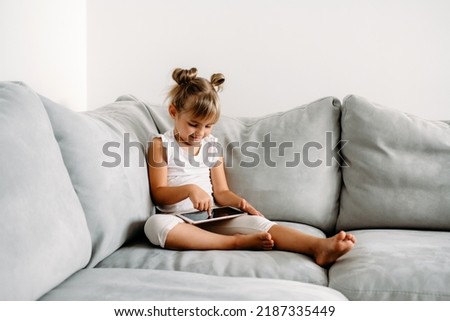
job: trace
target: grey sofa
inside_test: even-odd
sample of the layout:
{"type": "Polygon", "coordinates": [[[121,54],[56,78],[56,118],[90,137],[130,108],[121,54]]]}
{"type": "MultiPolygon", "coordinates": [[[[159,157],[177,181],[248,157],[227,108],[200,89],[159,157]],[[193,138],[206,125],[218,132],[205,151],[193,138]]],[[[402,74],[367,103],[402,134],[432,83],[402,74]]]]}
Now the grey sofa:
{"type": "Polygon", "coordinates": [[[354,233],[358,240],[355,248],[329,267],[323,269],[307,256],[279,251],[172,251],[152,246],[143,234],[143,223],[154,211],[148,186],[145,152],[150,136],[172,127],[164,107],[152,106],[126,94],[107,106],[85,112],[74,112],[38,94],[23,83],[3,81],[0,85],[0,213],[2,221],[0,228],[0,300],[351,300],[449,300],[450,293],[450,125],[442,121],[429,121],[372,103],[361,97],[347,96],[342,103],[334,97],[328,97],[284,112],[256,118],[234,118],[223,116],[214,131],[226,153],[226,170],[231,188],[247,199],[270,219],[322,237],[343,229],[354,233]]]}

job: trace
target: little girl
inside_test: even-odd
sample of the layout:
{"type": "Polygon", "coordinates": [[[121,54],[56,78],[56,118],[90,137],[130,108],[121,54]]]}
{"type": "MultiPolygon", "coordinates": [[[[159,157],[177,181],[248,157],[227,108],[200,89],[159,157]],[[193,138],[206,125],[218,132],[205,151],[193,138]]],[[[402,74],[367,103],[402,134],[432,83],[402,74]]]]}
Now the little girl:
{"type": "Polygon", "coordinates": [[[217,163],[206,161],[205,152],[210,154],[207,147],[217,140],[210,132],[220,116],[220,105],[217,93],[225,80],[222,74],[213,74],[210,81],[197,76],[197,70],[193,68],[189,70],[175,69],[172,76],[176,83],[169,94],[170,104],[168,110],[171,117],[174,121],[174,128],[163,135],[159,135],[152,140],[148,150],[149,178],[152,199],[161,213],[150,216],[145,225],[145,233],[153,245],[176,250],[226,250],[241,249],[270,250],[275,249],[305,254],[311,256],[319,265],[324,266],[331,264],[339,257],[352,249],[356,240],[353,235],[342,231],[330,238],[318,238],[289,227],[269,221],[247,201],[229,190],[224,170],[223,159],[219,158],[217,163]],[[238,207],[249,214],[226,220],[208,223],[197,226],[186,223],[181,219],[169,213],[188,210],[210,211],[214,205],[238,207]]]}

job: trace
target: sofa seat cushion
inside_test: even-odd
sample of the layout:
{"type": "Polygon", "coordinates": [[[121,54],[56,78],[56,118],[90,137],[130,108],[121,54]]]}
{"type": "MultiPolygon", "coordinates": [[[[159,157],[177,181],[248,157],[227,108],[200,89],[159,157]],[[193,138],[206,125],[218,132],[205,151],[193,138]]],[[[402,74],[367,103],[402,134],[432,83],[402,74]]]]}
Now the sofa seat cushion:
{"type": "MultiPolygon", "coordinates": [[[[174,251],[152,246],[145,236],[133,242],[130,242],[101,262],[96,266],[104,268],[135,268],[180,271],[184,271],[222,276],[267,278],[292,280],[322,285],[328,285],[327,271],[316,264],[311,258],[304,255],[279,251],[174,251]]],[[[304,225],[292,223],[286,223],[307,233],[320,237],[324,236],[320,230],[304,225]]]]}
{"type": "Polygon", "coordinates": [[[106,301],[179,301],[183,300],[188,301],[274,301],[278,300],[287,301],[299,300],[304,301],[342,301],[347,299],[341,293],[329,288],[305,283],[281,280],[248,278],[230,278],[184,272],[135,269],[96,269],[81,270],[63,283],[42,297],[41,300],[54,301],[93,301],[97,300],[106,301]]]}
{"type": "Polygon", "coordinates": [[[147,141],[156,130],[147,108],[132,96],[122,96],[115,102],[95,110],[84,112],[74,112],[44,97],[41,97],[48,114],[65,163],[74,187],[83,207],[92,239],[92,257],[88,266],[93,266],[113,252],[136,233],[143,229],[143,225],[153,209],[149,194],[146,155],[147,141]]]}
{"type": "Polygon", "coordinates": [[[343,178],[343,185],[340,202],[340,210],[337,225],[338,229],[396,228],[450,230],[450,125],[442,121],[431,121],[407,114],[395,109],[380,105],[358,96],[349,96],[344,101],[342,111],[342,139],[347,142],[341,151],[348,166],[342,168],[343,178]]]}
{"type": "Polygon", "coordinates": [[[51,124],[41,101],[36,93],[24,84],[7,82],[0,82],[0,215],[0,300],[35,300],[88,263],[91,252],[91,240],[83,210],[75,192],[53,133],[51,124]]]}
{"type": "Polygon", "coordinates": [[[329,272],[329,286],[341,292],[351,300],[450,300],[450,232],[419,231],[409,230],[361,230],[353,232],[358,241],[353,250],[332,266],[329,272]]]}
{"type": "MultiPolygon", "coordinates": [[[[235,192],[245,198],[268,218],[274,220],[298,222],[314,226],[328,233],[334,230],[338,209],[338,202],[341,184],[340,159],[337,148],[340,136],[340,101],[332,97],[327,97],[302,106],[281,112],[259,117],[235,117],[222,116],[211,132],[217,137],[221,145],[225,160],[225,169],[229,186],[235,192]]],[[[159,130],[164,132],[173,126],[166,108],[150,107],[150,111],[159,130]]]]}

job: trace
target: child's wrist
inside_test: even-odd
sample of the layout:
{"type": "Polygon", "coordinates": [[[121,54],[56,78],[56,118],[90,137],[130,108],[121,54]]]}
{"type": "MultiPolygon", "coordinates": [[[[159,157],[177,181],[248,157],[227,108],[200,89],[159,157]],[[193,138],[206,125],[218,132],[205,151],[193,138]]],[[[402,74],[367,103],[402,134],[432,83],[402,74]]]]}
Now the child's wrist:
{"type": "Polygon", "coordinates": [[[188,196],[190,196],[194,193],[195,193],[197,186],[194,184],[188,184],[187,186],[186,184],[188,196]]]}

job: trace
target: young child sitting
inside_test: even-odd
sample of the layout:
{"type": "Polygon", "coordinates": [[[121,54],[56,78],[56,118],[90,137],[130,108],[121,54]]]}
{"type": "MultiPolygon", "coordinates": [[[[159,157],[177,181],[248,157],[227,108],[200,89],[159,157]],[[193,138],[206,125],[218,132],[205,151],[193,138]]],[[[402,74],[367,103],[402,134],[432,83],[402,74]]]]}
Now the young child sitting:
{"type": "Polygon", "coordinates": [[[247,201],[230,190],[226,178],[223,159],[219,158],[215,163],[206,160],[205,153],[209,153],[208,147],[218,140],[210,133],[220,116],[220,104],[218,95],[225,78],[222,74],[213,74],[210,81],[197,75],[197,70],[193,68],[189,70],[175,69],[172,76],[176,83],[169,94],[170,103],[168,111],[174,122],[174,128],[163,134],[153,138],[148,151],[148,167],[151,196],[160,213],[150,216],[145,225],[145,233],[153,245],[176,250],[237,250],[241,249],[268,250],[274,249],[305,254],[311,256],[318,265],[325,266],[331,264],[344,254],[352,249],[356,241],[354,235],[342,231],[329,238],[320,238],[303,233],[295,229],[275,223],[267,219],[247,201]],[[230,219],[198,225],[189,224],[171,213],[190,210],[210,211],[214,205],[238,207],[249,214],[230,219]]]}

